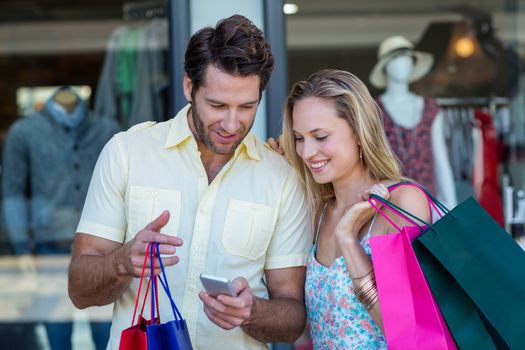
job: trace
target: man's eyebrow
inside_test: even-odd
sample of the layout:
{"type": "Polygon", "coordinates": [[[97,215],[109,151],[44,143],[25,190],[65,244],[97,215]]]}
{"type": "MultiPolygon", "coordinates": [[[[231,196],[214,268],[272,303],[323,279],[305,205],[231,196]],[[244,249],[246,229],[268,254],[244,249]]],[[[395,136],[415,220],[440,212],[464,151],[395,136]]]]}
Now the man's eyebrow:
{"type": "MultiPolygon", "coordinates": [[[[213,98],[205,98],[206,101],[211,103],[218,104],[226,104],[222,101],[220,101],[213,98]]],[[[243,103],[240,105],[251,105],[256,104],[260,101],[259,100],[258,98],[257,100],[249,101],[243,103]]]]}

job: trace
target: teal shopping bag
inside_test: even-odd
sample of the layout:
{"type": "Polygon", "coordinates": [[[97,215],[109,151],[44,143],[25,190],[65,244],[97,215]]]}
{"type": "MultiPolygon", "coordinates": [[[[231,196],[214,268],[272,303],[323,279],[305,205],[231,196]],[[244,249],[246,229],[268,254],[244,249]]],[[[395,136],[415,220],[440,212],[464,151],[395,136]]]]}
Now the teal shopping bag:
{"type": "Polygon", "coordinates": [[[491,336],[491,326],[486,324],[479,310],[452,275],[443,266],[419,241],[415,240],[412,244],[413,249],[415,253],[436,301],[457,344],[460,349],[492,350],[506,348],[500,338],[491,336]]]}
{"type": "MultiPolygon", "coordinates": [[[[425,232],[413,242],[414,251],[437,302],[457,344],[460,349],[525,349],[525,253],[521,248],[490,216],[472,197],[450,211],[429,194],[427,193],[429,199],[443,211],[443,216],[429,227],[425,232]]],[[[423,221],[400,208],[396,208],[409,216],[427,225],[423,221]]]]}

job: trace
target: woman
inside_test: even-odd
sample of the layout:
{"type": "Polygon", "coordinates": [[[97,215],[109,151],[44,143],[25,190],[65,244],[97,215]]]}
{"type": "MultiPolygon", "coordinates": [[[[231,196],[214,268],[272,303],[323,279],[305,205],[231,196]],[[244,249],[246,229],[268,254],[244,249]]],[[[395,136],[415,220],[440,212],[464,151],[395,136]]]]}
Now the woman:
{"type": "MultiPolygon", "coordinates": [[[[401,180],[400,165],[391,150],[383,130],[379,109],[364,84],[351,73],[337,70],[322,70],[295,84],[286,102],[282,141],[283,150],[306,186],[312,211],[315,215],[316,227],[314,246],[307,265],[306,290],[306,303],[312,339],[316,349],[386,349],[385,338],[382,333],[382,320],[370,253],[369,236],[387,234],[396,231],[383,217],[379,216],[367,201],[368,196],[372,193],[387,199],[424,220],[428,220],[430,216],[426,199],[418,189],[405,185],[390,194],[386,187],[401,180]]],[[[393,215],[388,216],[402,226],[405,222],[393,215]]]]}

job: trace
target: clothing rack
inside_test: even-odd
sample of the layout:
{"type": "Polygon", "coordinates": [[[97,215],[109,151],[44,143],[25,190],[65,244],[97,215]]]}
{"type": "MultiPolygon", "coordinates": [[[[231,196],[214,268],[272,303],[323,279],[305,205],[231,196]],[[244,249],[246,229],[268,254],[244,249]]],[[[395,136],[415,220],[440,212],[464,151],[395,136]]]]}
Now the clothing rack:
{"type": "Polygon", "coordinates": [[[460,97],[454,97],[452,98],[437,98],[438,103],[442,106],[458,106],[462,105],[477,106],[488,105],[492,104],[501,105],[506,105],[509,103],[509,99],[505,97],[460,97]]]}
{"type": "Polygon", "coordinates": [[[495,115],[497,108],[504,106],[508,106],[510,102],[508,98],[504,97],[467,97],[463,98],[455,97],[453,98],[437,98],[437,101],[440,106],[444,108],[465,107],[488,107],[491,115],[495,115]]]}
{"type": "MultiPolygon", "coordinates": [[[[494,122],[497,126],[501,137],[512,132],[511,128],[510,115],[508,110],[504,113],[499,113],[501,108],[509,107],[511,102],[509,98],[505,97],[489,96],[490,97],[441,98],[437,98],[437,102],[444,110],[450,112],[446,116],[457,118],[464,118],[464,120],[470,120],[464,116],[473,113],[475,109],[482,107],[488,108],[490,115],[494,117],[494,122]]],[[[512,188],[510,181],[510,176],[508,168],[502,162],[500,181],[501,197],[503,208],[503,215],[505,228],[507,232],[511,232],[511,224],[517,224],[524,225],[525,221],[525,201],[523,194],[523,190],[512,188]],[[516,200],[520,204],[516,207],[514,201],[516,200]],[[521,195],[515,195],[519,192],[521,195]]]]}
{"type": "Polygon", "coordinates": [[[151,0],[147,1],[137,2],[132,2],[124,3],[122,7],[123,15],[124,20],[136,20],[158,18],[162,17],[166,17],[167,11],[168,0],[151,0]]]}

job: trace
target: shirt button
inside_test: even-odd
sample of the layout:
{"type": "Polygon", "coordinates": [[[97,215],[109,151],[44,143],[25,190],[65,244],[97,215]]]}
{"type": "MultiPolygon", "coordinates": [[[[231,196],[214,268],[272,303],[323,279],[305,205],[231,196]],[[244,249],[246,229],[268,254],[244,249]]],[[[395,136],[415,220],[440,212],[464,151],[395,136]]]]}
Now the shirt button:
{"type": "Polygon", "coordinates": [[[207,215],[207,210],[206,209],[202,209],[200,210],[201,214],[205,215],[206,213],[207,215]]]}
{"type": "Polygon", "coordinates": [[[160,193],[156,190],[154,190],[153,189],[152,194],[153,197],[157,197],[159,194],[160,193]]]}
{"type": "Polygon", "coordinates": [[[77,184],[76,183],[75,188],[78,192],[80,190],[80,186],[81,185],[77,184]]]}
{"type": "Polygon", "coordinates": [[[200,172],[200,175],[199,173],[200,177],[204,177],[205,175],[205,173],[204,172],[200,172]]]}
{"type": "Polygon", "coordinates": [[[193,291],[197,290],[196,289],[196,288],[193,284],[191,287],[190,285],[190,290],[193,291]]]}
{"type": "Polygon", "coordinates": [[[200,250],[202,249],[198,246],[194,249],[198,252],[202,251],[200,250]]]}

